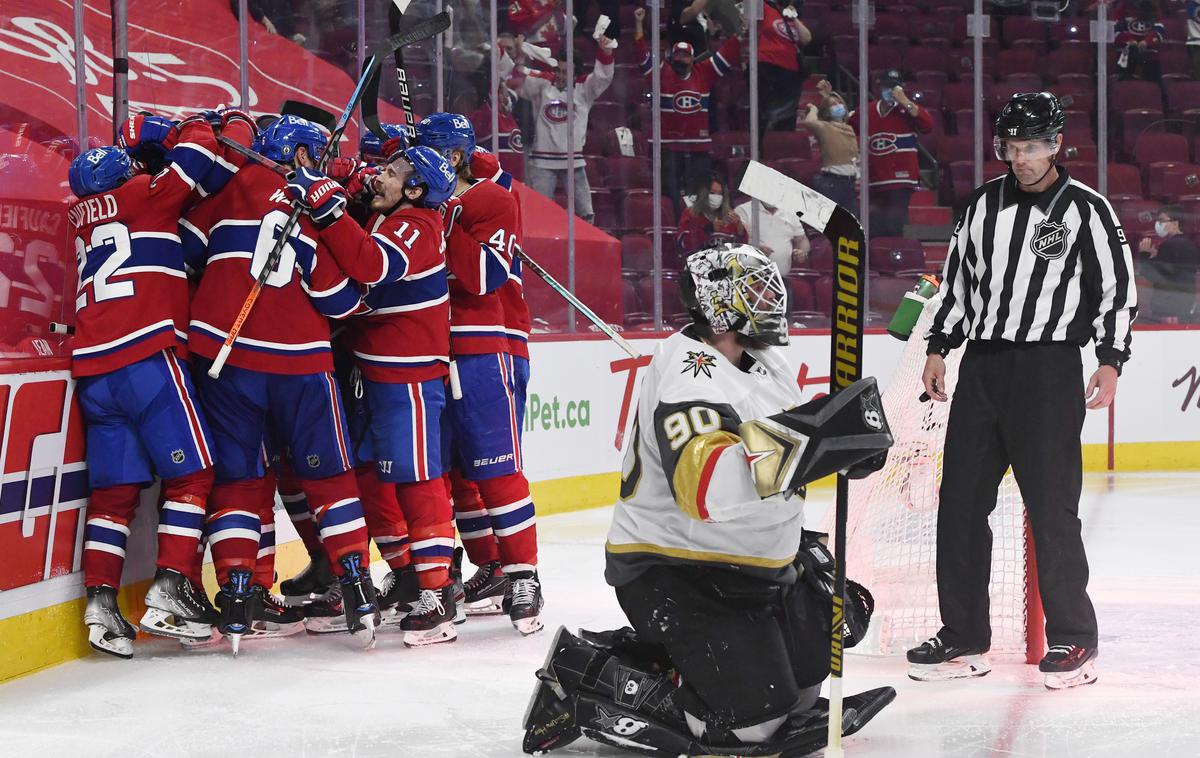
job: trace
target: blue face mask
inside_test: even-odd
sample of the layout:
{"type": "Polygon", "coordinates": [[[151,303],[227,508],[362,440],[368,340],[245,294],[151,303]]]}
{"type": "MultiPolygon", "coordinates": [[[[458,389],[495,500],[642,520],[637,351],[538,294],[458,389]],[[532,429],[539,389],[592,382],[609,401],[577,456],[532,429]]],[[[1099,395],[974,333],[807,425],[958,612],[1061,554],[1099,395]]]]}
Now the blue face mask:
{"type": "Polygon", "coordinates": [[[831,106],[829,111],[830,115],[833,120],[840,121],[844,119],[846,115],[846,105],[839,103],[831,106]]]}
{"type": "Polygon", "coordinates": [[[894,96],[892,91],[890,87],[881,91],[881,100],[884,102],[889,104],[894,102],[894,96]]]}

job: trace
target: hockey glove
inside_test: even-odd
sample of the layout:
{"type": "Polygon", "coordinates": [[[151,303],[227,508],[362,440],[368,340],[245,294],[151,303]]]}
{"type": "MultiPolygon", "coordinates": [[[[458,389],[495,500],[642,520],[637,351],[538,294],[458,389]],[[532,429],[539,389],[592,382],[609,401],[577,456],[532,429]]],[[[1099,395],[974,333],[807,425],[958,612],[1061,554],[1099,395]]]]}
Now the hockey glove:
{"type": "Polygon", "coordinates": [[[327,165],[326,172],[328,176],[344,184],[351,178],[359,167],[359,162],[353,158],[340,156],[331,159],[327,165]]]}
{"type": "Polygon", "coordinates": [[[877,384],[873,377],[867,377],[840,391],[763,419],[757,419],[739,424],[739,435],[743,441],[757,492],[763,498],[779,493],[793,493],[808,483],[835,472],[851,470],[855,465],[884,453],[894,442],[882,410],[877,384]]]}
{"type": "Polygon", "coordinates": [[[345,190],[334,180],[312,169],[300,167],[288,177],[287,192],[292,199],[297,200],[316,224],[322,228],[334,222],[340,215],[347,202],[345,190]]]}
{"type": "Polygon", "coordinates": [[[178,133],[175,124],[168,119],[160,116],[138,114],[130,116],[118,135],[118,144],[132,155],[142,154],[150,148],[160,155],[164,154],[172,148],[177,140],[178,133]]]}
{"type": "Polygon", "coordinates": [[[364,166],[349,176],[346,182],[346,192],[353,200],[366,204],[375,193],[373,184],[374,180],[381,172],[379,166],[364,166]]]}
{"type": "Polygon", "coordinates": [[[259,130],[255,119],[247,112],[243,110],[235,108],[226,108],[220,111],[220,118],[219,127],[223,129],[228,126],[232,120],[241,120],[248,124],[251,129],[253,135],[257,136],[259,130]]]}

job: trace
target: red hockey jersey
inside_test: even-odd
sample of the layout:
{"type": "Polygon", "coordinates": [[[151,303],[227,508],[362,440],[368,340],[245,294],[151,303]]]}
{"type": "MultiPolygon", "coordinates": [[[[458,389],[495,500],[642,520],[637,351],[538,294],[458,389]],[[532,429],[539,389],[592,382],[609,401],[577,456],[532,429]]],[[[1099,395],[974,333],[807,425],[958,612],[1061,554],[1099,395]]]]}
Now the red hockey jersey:
{"type": "MultiPolygon", "coordinates": [[[[673,150],[685,152],[703,152],[711,149],[710,114],[711,91],[717,79],[730,71],[732,61],[737,61],[740,53],[740,44],[737,38],[730,38],[709,58],[694,65],[691,72],[686,79],[680,77],[668,63],[661,66],[661,93],[660,97],[663,145],[673,150]]],[[[641,71],[648,78],[653,70],[648,41],[644,37],[635,42],[641,71]]]]}
{"type": "Polygon", "coordinates": [[[368,221],[369,235],[346,214],[321,232],[321,236],[340,265],[354,279],[376,282],[364,298],[367,311],[351,319],[344,343],[352,352],[365,377],[378,382],[417,383],[448,374],[450,342],[450,311],[442,215],[434,209],[406,208],[385,217],[375,215],[368,221]]]}
{"type": "MultiPolygon", "coordinates": [[[[508,353],[528,359],[528,339],[531,323],[531,316],[523,294],[523,264],[514,251],[509,279],[499,290],[505,316],[504,323],[508,341],[508,353]]],[[[472,175],[479,177],[487,177],[511,193],[513,178],[511,174],[503,170],[498,157],[485,150],[477,148],[471,160],[472,175]]],[[[518,201],[517,206],[517,239],[523,239],[523,222],[518,201]]]]}
{"type": "MultiPolygon", "coordinates": [[[[198,204],[180,223],[185,255],[193,269],[205,271],[193,301],[189,331],[189,349],[195,354],[214,359],[291,211],[283,177],[264,167],[252,163],[242,168],[222,192],[198,204]]],[[[328,318],[346,318],[360,305],[360,288],[339,267],[319,237],[315,226],[307,216],[302,215],[283,251],[278,269],[268,277],[256,304],[244,324],[227,362],[232,366],[269,373],[302,374],[325,372],[333,369],[328,318]]]]}
{"type": "Polygon", "coordinates": [[[763,15],[759,28],[758,60],[790,71],[799,72],[800,68],[799,61],[797,56],[801,48],[800,24],[797,19],[789,19],[782,16],[779,9],[765,2],[762,7],[763,15]]]}
{"type": "Polygon", "coordinates": [[[505,310],[498,290],[508,281],[511,272],[514,246],[521,244],[519,214],[515,197],[500,185],[488,180],[478,180],[461,194],[462,214],[451,229],[447,247],[447,263],[450,271],[451,335],[453,353],[458,354],[482,354],[508,352],[508,339],[505,324],[505,310]]]}
{"type": "MultiPolygon", "coordinates": [[[[867,119],[869,159],[869,182],[872,189],[888,190],[893,189],[915,189],[919,179],[918,144],[917,132],[928,133],[934,128],[933,119],[928,110],[920,106],[915,117],[897,104],[885,114],[881,111],[881,101],[875,101],[869,105],[867,119]]],[[[861,128],[859,112],[855,111],[847,121],[857,131],[861,128]]]]}
{"type": "Polygon", "coordinates": [[[77,377],[108,373],[167,348],[185,349],[188,314],[188,288],[178,227],[181,211],[200,182],[208,181],[212,173],[216,144],[211,128],[201,120],[185,123],[176,146],[166,155],[170,164],[154,177],[143,174],[133,178],[113,190],[80,200],[67,210],[79,273],[76,304],[76,330],[72,352],[72,373],[77,377]]]}

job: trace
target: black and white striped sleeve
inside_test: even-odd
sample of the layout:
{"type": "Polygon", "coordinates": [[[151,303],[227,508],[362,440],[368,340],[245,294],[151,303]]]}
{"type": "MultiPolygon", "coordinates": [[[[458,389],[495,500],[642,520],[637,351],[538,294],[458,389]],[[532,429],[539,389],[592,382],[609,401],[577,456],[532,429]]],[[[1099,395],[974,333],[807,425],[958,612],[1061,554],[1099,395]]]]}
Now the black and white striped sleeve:
{"type": "Polygon", "coordinates": [[[971,203],[965,210],[951,239],[943,274],[941,289],[943,299],[926,337],[929,342],[928,351],[945,355],[948,351],[961,345],[967,336],[967,305],[969,272],[963,268],[971,242],[970,237],[971,219],[975,209],[975,203],[971,203]]]}
{"type": "Polygon", "coordinates": [[[1094,294],[1098,296],[1097,309],[1092,323],[1097,357],[1100,363],[1118,367],[1130,358],[1132,336],[1131,327],[1137,313],[1137,297],[1131,251],[1124,232],[1109,202],[1102,196],[1094,195],[1090,202],[1092,211],[1089,227],[1092,245],[1085,246],[1083,258],[1084,278],[1091,281],[1094,294]]]}

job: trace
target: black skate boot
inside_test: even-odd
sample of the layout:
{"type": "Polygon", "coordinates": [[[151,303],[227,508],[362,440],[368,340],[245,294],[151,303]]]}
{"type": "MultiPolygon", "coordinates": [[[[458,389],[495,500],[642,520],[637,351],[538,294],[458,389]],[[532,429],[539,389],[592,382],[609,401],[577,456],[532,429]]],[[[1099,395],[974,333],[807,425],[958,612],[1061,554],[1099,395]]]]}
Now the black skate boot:
{"type": "Polygon", "coordinates": [[[84,622],[89,631],[89,642],[92,648],[98,651],[124,659],[130,659],[133,655],[133,642],[136,636],[136,630],[122,615],[117,603],[116,590],[108,585],[87,588],[87,603],[84,618],[84,622]]]}
{"type": "Polygon", "coordinates": [[[907,659],[910,664],[909,677],[917,681],[938,681],[962,678],[980,677],[989,673],[991,669],[986,657],[987,647],[975,647],[946,646],[939,636],[935,636],[907,652],[907,659]]]}
{"type": "Polygon", "coordinates": [[[417,603],[412,610],[399,624],[404,633],[403,641],[406,646],[417,647],[453,641],[458,637],[455,627],[455,613],[454,586],[452,582],[439,589],[422,589],[417,603]]]}
{"type": "Polygon", "coordinates": [[[351,634],[362,637],[366,648],[373,648],[375,643],[375,632],[381,621],[375,588],[371,580],[368,569],[361,567],[361,555],[357,553],[350,553],[341,557],[339,562],[344,572],[340,580],[347,627],[351,634]]]}
{"type": "Polygon", "coordinates": [[[310,634],[326,634],[344,632],[348,630],[340,585],[335,584],[327,595],[307,603],[303,606],[305,630],[310,634]]]}
{"type": "Polygon", "coordinates": [[[420,596],[420,587],[415,567],[410,565],[388,573],[378,591],[378,601],[384,625],[398,624],[410,611],[420,596]]]}
{"type": "Polygon", "coordinates": [[[503,601],[503,607],[508,614],[513,625],[521,634],[528,636],[544,628],[539,616],[544,604],[539,580],[536,571],[518,571],[508,575],[510,582],[509,590],[503,601]]]}
{"type": "Polygon", "coordinates": [[[466,595],[462,575],[462,563],[465,550],[460,546],[454,549],[452,563],[449,572],[453,588],[454,608],[454,624],[461,624],[466,622],[467,616],[465,601],[466,595]]]}
{"type": "Polygon", "coordinates": [[[464,601],[465,611],[468,616],[481,615],[496,615],[504,613],[503,600],[508,591],[510,582],[508,577],[502,573],[499,561],[493,561],[477,568],[475,574],[464,583],[464,601]]]}
{"type": "Polygon", "coordinates": [[[245,569],[235,569],[230,571],[227,583],[222,586],[217,598],[217,605],[219,609],[219,620],[218,627],[221,633],[229,639],[234,655],[238,656],[241,636],[250,632],[252,622],[255,615],[256,596],[251,587],[252,572],[245,569]]]}
{"type": "Polygon", "coordinates": [[[1053,645],[1039,664],[1039,670],[1046,674],[1045,685],[1048,689],[1056,690],[1091,684],[1098,680],[1095,661],[1098,655],[1098,648],[1072,645],[1053,645]]]}
{"type": "Polygon", "coordinates": [[[256,585],[252,589],[256,596],[255,613],[247,638],[267,638],[291,636],[304,630],[304,608],[285,605],[282,599],[266,588],[256,585]]]}
{"type": "Polygon", "coordinates": [[[211,626],[216,620],[215,614],[209,614],[210,605],[202,602],[189,579],[174,569],[158,568],[152,584],[144,599],[147,609],[140,622],[140,628],[144,631],[156,635],[178,639],[207,640],[211,637],[211,626]]]}
{"type": "Polygon", "coordinates": [[[222,640],[222,636],[218,628],[219,613],[202,587],[193,584],[194,595],[199,604],[203,607],[207,618],[212,619],[209,638],[199,639],[179,638],[179,644],[186,650],[198,650],[211,648],[219,644],[222,640]]]}
{"type": "Polygon", "coordinates": [[[303,604],[328,595],[330,588],[337,584],[337,579],[324,554],[310,557],[310,561],[306,567],[293,578],[283,581],[280,586],[284,604],[291,606],[303,604]]]}

